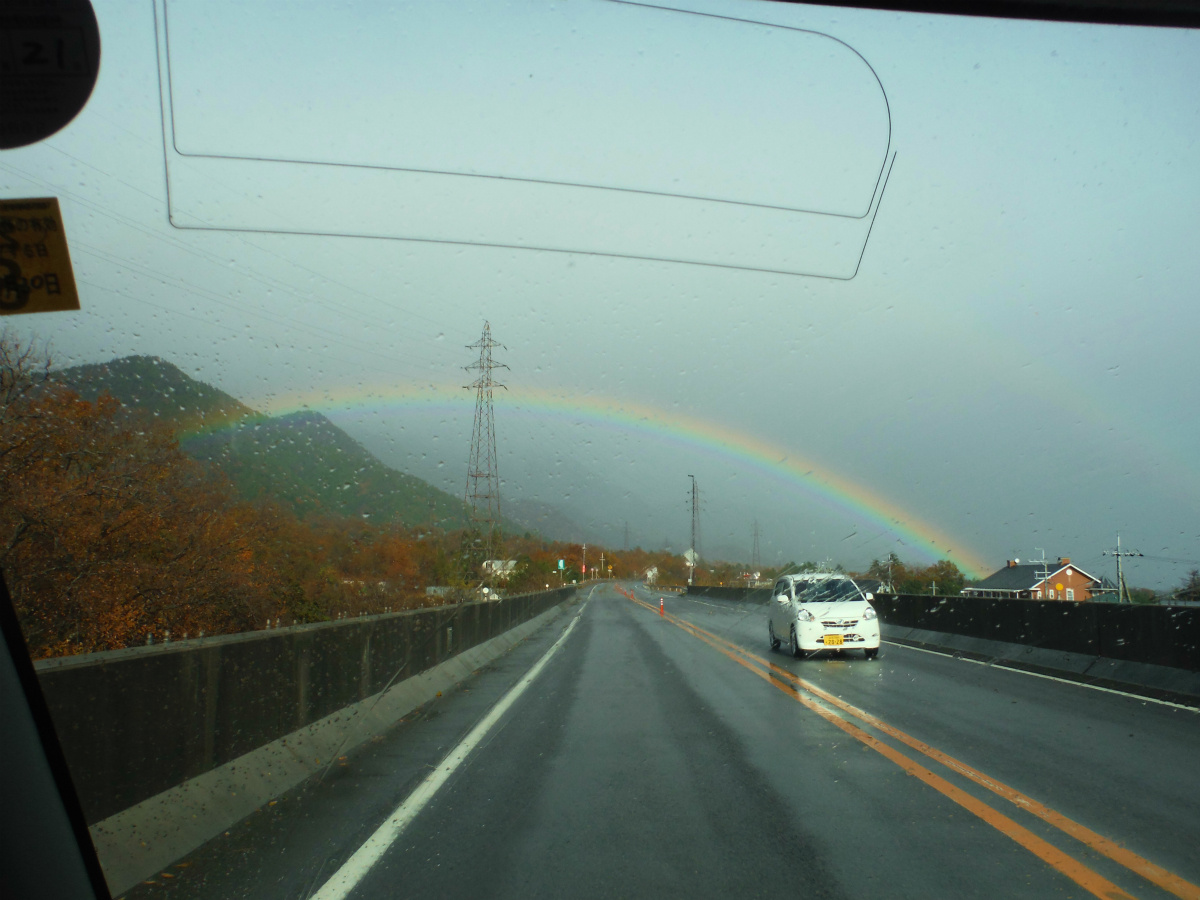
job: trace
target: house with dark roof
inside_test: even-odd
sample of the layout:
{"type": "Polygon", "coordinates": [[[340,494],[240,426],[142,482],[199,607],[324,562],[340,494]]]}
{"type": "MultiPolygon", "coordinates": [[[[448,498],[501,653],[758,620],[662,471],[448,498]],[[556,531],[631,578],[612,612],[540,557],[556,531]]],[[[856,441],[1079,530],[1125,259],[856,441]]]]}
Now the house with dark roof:
{"type": "Polygon", "coordinates": [[[1116,583],[1110,578],[1106,576],[1101,576],[1100,583],[1091,590],[1091,600],[1095,601],[1118,602],[1118,592],[1116,583]]]}
{"type": "Polygon", "coordinates": [[[1055,562],[1022,563],[1018,560],[1010,560],[1005,567],[962,591],[964,596],[1004,599],[1043,599],[1073,601],[1077,602],[1091,599],[1094,594],[1102,591],[1102,582],[1071,563],[1070,557],[1061,557],[1055,562]]]}

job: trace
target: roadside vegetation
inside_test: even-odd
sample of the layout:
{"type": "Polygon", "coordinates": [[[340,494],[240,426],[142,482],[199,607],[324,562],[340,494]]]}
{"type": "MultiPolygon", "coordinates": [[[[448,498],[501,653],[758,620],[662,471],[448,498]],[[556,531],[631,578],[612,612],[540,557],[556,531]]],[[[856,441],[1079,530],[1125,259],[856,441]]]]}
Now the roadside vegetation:
{"type": "MultiPolygon", "coordinates": [[[[316,508],[307,511],[264,495],[246,501],[219,467],[183,452],[175,426],[159,417],[131,411],[104,391],[91,400],[52,378],[49,352],[0,330],[0,566],[34,658],[109,650],[157,642],[415,608],[476,597],[480,579],[466,570],[463,531],[382,523],[316,508]],[[444,589],[427,595],[428,585],[444,589]]],[[[584,546],[525,535],[503,539],[498,556],[518,562],[514,574],[499,588],[508,594],[542,589],[582,580],[584,546]]],[[[639,550],[615,553],[589,545],[586,560],[591,569],[605,553],[606,574],[633,578],[656,566],[666,581],[686,581],[682,558],[639,550]]]]}
{"type": "MultiPolygon", "coordinates": [[[[402,610],[476,597],[479,580],[465,560],[463,531],[382,523],[316,508],[306,511],[267,495],[247,500],[217,466],[184,453],[171,421],[130,410],[104,391],[90,400],[52,378],[48,352],[0,331],[0,565],[34,658],[109,650],[163,641],[402,610]]],[[[683,558],[668,551],[622,550],[551,541],[527,533],[502,539],[497,556],[517,562],[511,578],[496,587],[509,594],[551,588],[583,580],[585,561],[593,578],[603,556],[604,576],[641,579],[651,570],[660,584],[685,585],[688,574],[683,558]]],[[[914,570],[893,559],[892,573],[898,589],[920,591],[934,578],[950,592],[963,580],[950,563],[914,570]]],[[[699,584],[746,584],[745,564],[719,563],[696,569],[699,584]]],[[[788,564],[759,578],[818,566],[788,564]]]]}
{"type": "MultiPolygon", "coordinates": [[[[780,566],[759,569],[757,579],[750,567],[742,563],[719,563],[696,569],[695,582],[701,585],[747,586],[757,583],[767,586],[780,576],[786,574],[829,571],[849,574],[855,578],[880,582],[883,586],[890,585],[897,594],[929,594],[934,588],[940,596],[955,596],[969,583],[964,575],[952,561],[944,560],[922,567],[904,562],[893,552],[884,560],[873,560],[869,567],[862,571],[847,572],[842,566],[828,561],[822,563],[811,561],[800,563],[790,561],[780,566]]],[[[686,582],[686,568],[680,577],[686,582]]]]}
{"type": "MultiPolygon", "coordinates": [[[[263,492],[249,501],[220,467],[181,450],[176,424],[144,412],[132,412],[105,391],[90,399],[51,377],[51,360],[45,349],[0,330],[0,566],[34,658],[101,651],[156,642],[403,610],[479,597],[478,559],[462,550],[469,543],[461,529],[405,525],[341,513],[318,505],[307,508],[263,492]]],[[[669,551],[623,550],[548,540],[530,533],[504,536],[495,555],[517,563],[509,579],[492,587],[510,595],[583,581],[583,574],[640,579],[651,573],[660,585],[686,585],[689,574],[683,557],[669,551]]],[[[893,554],[852,575],[892,585],[897,593],[956,595],[967,581],[949,560],[925,567],[909,565],[893,554]]],[[[779,574],[841,567],[792,562],[754,574],[745,563],[705,561],[693,574],[697,585],[770,584],[779,574]]],[[[1194,571],[1176,593],[1182,599],[1196,599],[1200,575],[1194,571]]],[[[1155,602],[1134,588],[1134,602],[1155,602]]]]}

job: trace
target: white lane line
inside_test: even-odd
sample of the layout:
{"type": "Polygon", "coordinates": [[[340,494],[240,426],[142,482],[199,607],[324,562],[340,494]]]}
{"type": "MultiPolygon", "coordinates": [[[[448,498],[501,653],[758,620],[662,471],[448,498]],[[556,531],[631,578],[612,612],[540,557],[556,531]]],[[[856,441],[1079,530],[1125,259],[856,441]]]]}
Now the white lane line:
{"type": "Polygon", "coordinates": [[[977,660],[941,651],[884,640],[883,642],[895,647],[944,657],[987,667],[991,667],[1018,674],[1030,676],[1125,697],[1140,701],[1179,709],[1195,713],[1200,711],[1195,707],[1154,698],[1119,690],[1004,665],[1003,662],[977,660]]]}
{"type": "Polygon", "coordinates": [[[713,608],[729,612],[737,612],[738,610],[728,606],[723,606],[699,600],[686,596],[680,595],[678,599],[682,599],[688,602],[696,604],[703,605],[713,608]]]}
{"type": "Polygon", "coordinates": [[[463,762],[503,715],[533,682],[548,662],[566,641],[586,608],[587,600],[557,641],[510,691],[505,695],[440,764],[313,896],[311,900],[344,900],[463,762]]]}
{"type": "MultiPolygon", "coordinates": [[[[673,598],[696,604],[702,605],[728,612],[735,613],[742,612],[735,607],[715,604],[699,600],[693,597],[683,594],[672,594],[673,598]]],[[[657,593],[644,589],[644,592],[653,597],[665,598],[665,593],[671,592],[657,593]]],[[[639,588],[635,587],[635,592],[639,588]]]]}

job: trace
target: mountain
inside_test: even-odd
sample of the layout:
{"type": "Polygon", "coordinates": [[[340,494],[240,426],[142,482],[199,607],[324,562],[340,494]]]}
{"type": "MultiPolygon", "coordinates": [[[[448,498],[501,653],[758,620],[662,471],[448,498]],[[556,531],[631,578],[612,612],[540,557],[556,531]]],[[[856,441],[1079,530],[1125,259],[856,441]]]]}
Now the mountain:
{"type": "Polygon", "coordinates": [[[225,472],[243,497],[250,499],[269,497],[290,506],[301,516],[322,512],[367,518],[380,524],[395,520],[410,526],[434,523],[449,530],[464,524],[463,500],[384,464],[323,415],[309,410],[278,417],[265,416],[219,389],[192,378],[170,362],[151,356],[131,356],[100,364],[83,365],[54,372],[54,380],[69,386],[91,401],[106,391],[128,408],[145,413],[170,424],[179,433],[181,449],[198,459],[211,462],[225,472]]]}
{"type": "Polygon", "coordinates": [[[445,528],[459,528],[464,521],[462,501],[416,477],[386,466],[320,412],[304,411],[278,417],[256,417],[240,421],[231,428],[187,438],[181,446],[197,458],[210,460],[224,470],[246,498],[270,497],[290,505],[300,515],[322,512],[368,518],[375,522],[398,521],[410,526],[432,524],[445,528]]]}
{"type": "Polygon", "coordinates": [[[81,365],[56,371],[53,375],[54,380],[68,385],[90,401],[107,391],[124,405],[168,422],[185,434],[205,428],[216,428],[234,422],[261,415],[232,396],[210,385],[192,378],[170,362],[151,356],[129,356],[106,363],[81,365]]]}

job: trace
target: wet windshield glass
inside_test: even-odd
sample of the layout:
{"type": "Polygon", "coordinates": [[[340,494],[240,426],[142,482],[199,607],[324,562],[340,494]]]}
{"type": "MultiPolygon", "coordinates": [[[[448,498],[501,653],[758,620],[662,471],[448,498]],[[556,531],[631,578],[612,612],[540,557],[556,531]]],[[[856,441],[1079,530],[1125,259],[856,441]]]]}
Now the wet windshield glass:
{"type": "MultiPolygon", "coordinates": [[[[453,803],[530,847],[619,847],[640,853],[677,831],[660,813],[717,827],[685,835],[638,871],[684,873],[745,860],[746,879],[695,878],[725,896],[805,890],[878,897],[904,847],[974,830],[907,826],[942,813],[942,796],[875,816],[876,774],[846,762],[842,730],[796,700],[804,683],[877,702],[879,684],[925,687],[942,661],[888,635],[888,616],[920,610],[939,628],[1027,622],[1002,603],[1050,601],[1079,671],[1117,678],[1099,653],[1191,653],[1183,618],[1141,619],[1100,639],[1101,610],[1168,615],[1200,600],[1200,302],[1200,33],[1191,30],[980,18],[739,0],[630,1],[492,0],[94,0],[103,63],[65,26],[0,34],[0,73],[7,93],[19,37],[24,67],[55,63],[72,79],[96,62],[92,99],[61,131],[0,153],[0,566],[78,779],[83,812],[122,896],[312,896],[580,616],[526,699],[579,704],[504,725],[505,740],[528,739],[509,768],[474,762],[453,803]],[[758,881],[793,869],[709,846],[786,818],[796,829],[745,842],[808,853],[784,886],[758,881]],[[844,847],[870,856],[883,846],[894,856],[866,877],[844,847]],[[739,819],[728,810],[774,791],[782,804],[739,819]],[[873,611],[803,609],[800,604],[859,602],[869,590],[873,611]],[[802,754],[805,772],[848,772],[807,782],[780,773],[802,754]],[[525,811],[545,811],[546,832],[523,831],[525,811]],[[352,784],[358,806],[328,795],[352,784]]],[[[1183,780],[1195,761],[1126,710],[1078,725],[1098,754],[1061,816],[1093,823],[1112,844],[1195,849],[1190,819],[1148,823],[1181,792],[1157,783],[1138,788],[1149,807],[1110,824],[1138,798],[1118,793],[1127,763],[1183,780]]],[[[984,729],[1005,749],[1058,717],[1014,700],[985,717],[966,691],[990,672],[945,679],[965,730],[984,729]]],[[[695,895],[675,882],[610,884],[568,855],[546,897],[568,894],[572,878],[614,896],[695,895]]],[[[944,875],[947,896],[974,870],[931,852],[902,861],[905,897],[944,875]]],[[[439,895],[438,852],[475,846],[440,819],[404,859],[435,860],[424,895],[439,895]]],[[[1076,758],[1070,746],[1000,773],[1021,786],[1068,785],[1042,763],[1076,758]]],[[[549,872],[508,845],[478,854],[488,872],[549,872]]]]}
{"type": "Polygon", "coordinates": [[[838,579],[819,582],[811,586],[798,595],[798,600],[802,603],[844,602],[864,599],[853,581],[838,579]]]}

